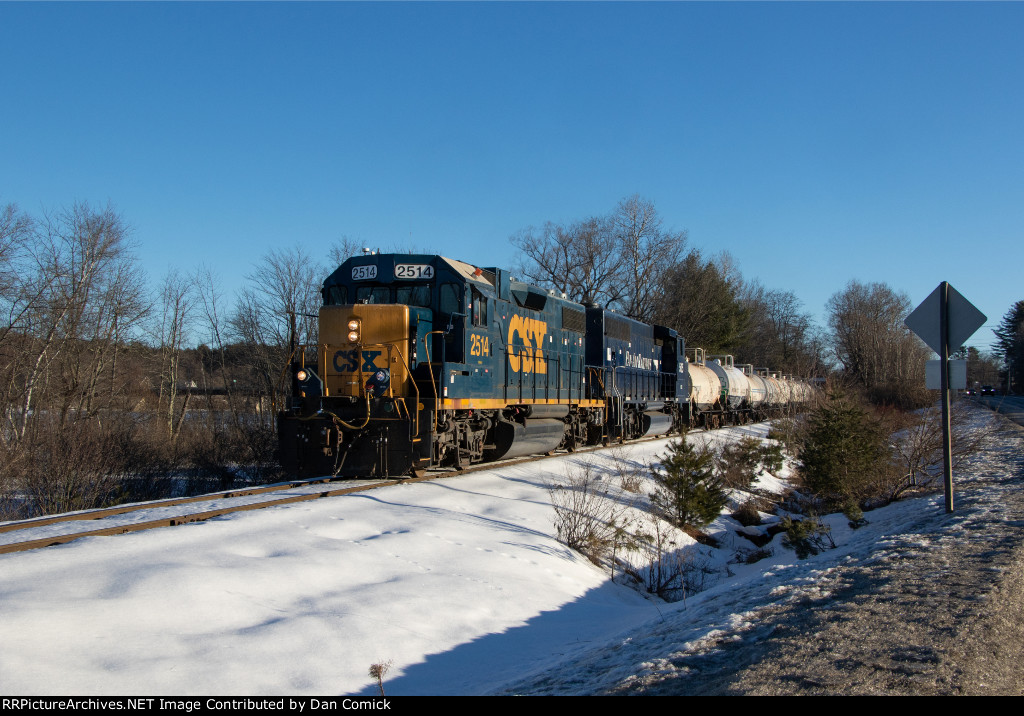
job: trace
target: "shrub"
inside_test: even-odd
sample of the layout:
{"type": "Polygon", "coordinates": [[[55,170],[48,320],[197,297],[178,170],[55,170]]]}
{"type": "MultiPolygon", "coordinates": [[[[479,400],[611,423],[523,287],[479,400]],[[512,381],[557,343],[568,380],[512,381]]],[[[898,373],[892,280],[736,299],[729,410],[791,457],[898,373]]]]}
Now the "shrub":
{"type": "Polygon", "coordinates": [[[873,387],[868,393],[869,400],[875,405],[892,406],[906,411],[915,410],[926,406],[934,402],[934,397],[928,389],[921,382],[909,381],[896,381],[873,387]]]}
{"type": "Polygon", "coordinates": [[[794,549],[799,559],[803,559],[817,554],[825,549],[825,541],[827,540],[833,549],[835,544],[830,535],[830,528],[815,517],[807,519],[795,521],[788,517],[784,518],[783,523],[786,533],[782,541],[784,546],[794,549]]]}
{"type": "Polygon", "coordinates": [[[757,477],[757,471],[760,464],[761,444],[759,440],[747,437],[738,442],[726,445],[718,456],[717,465],[719,475],[723,483],[727,486],[734,489],[748,489],[757,477]]]}
{"type": "Polygon", "coordinates": [[[765,472],[776,473],[782,468],[784,461],[781,444],[776,443],[767,443],[748,437],[724,447],[716,461],[719,475],[726,486],[735,489],[748,489],[759,476],[765,472]]]}
{"type": "MultiPolygon", "coordinates": [[[[940,485],[943,469],[943,438],[940,408],[933,407],[908,416],[895,427],[891,440],[897,466],[887,478],[878,485],[879,497],[887,503],[895,500],[908,490],[929,489],[940,485]]],[[[969,409],[962,403],[952,404],[950,416],[952,469],[955,473],[967,459],[986,449],[995,427],[992,423],[985,425],[974,425],[969,409]]]]}
{"type": "Polygon", "coordinates": [[[748,548],[740,547],[736,553],[736,562],[746,564],[751,564],[775,555],[771,547],[761,546],[760,547],[748,548]]]}
{"type": "Polygon", "coordinates": [[[384,677],[390,669],[394,661],[389,660],[372,664],[368,670],[368,675],[376,680],[381,697],[385,696],[383,684],[384,677]]]}
{"type": "Polygon", "coordinates": [[[779,442],[785,450],[791,454],[795,454],[799,448],[801,432],[801,426],[794,418],[783,418],[772,421],[772,426],[768,434],[768,438],[779,442]]]}
{"type": "Polygon", "coordinates": [[[741,504],[737,510],[733,512],[731,516],[744,527],[760,525],[762,521],[760,516],[760,512],[757,507],[753,502],[748,500],[741,504]]]}
{"type": "Polygon", "coordinates": [[[624,491],[634,494],[639,494],[643,488],[649,473],[644,464],[629,458],[626,452],[619,447],[615,447],[608,450],[612,463],[612,471],[619,479],[619,485],[624,491]]]}
{"type": "Polygon", "coordinates": [[[886,432],[874,415],[859,403],[839,393],[834,393],[812,413],[808,421],[806,434],[799,456],[804,485],[830,509],[840,509],[852,500],[862,500],[869,496],[876,477],[890,466],[886,432]]]}
{"type": "Polygon", "coordinates": [[[759,450],[758,456],[760,465],[767,473],[776,474],[781,470],[784,464],[783,445],[777,442],[772,443],[762,443],[759,450]]]}
{"type": "Polygon", "coordinates": [[[687,595],[700,592],[712,585],[717,577],[717,571],[711,567],[710,559],[697,550],[681,548],[675,539],[676,532],[654,515],[650,515],[648,521],[648,532],[641,531],[634,535],[636,541],[634,546],[642,555],[643,567],[638,570],[631,570],[631,575],[646,592],[656,595],[669,602],[685,599],[687,595]]]}
{"type": "Polygon", "coordinates": [[[619,523],[620,511],[609,497],[607,484],[600,480],[596,469],[589,462],[567,469],[565,480],[548,485],[548,490],[555,513],[554,525],[557,539],[572,549],[579,551],[595,564],[600,565],[612,552],[618,538],[624,533],[619,523]]]}
{"type": "Polygon", "coordinates": [[[721,481],[714,473],[714,454],[705,444],[697,450],[683,439],[669,444],[669,453],[661,460],[659,465],[651,465],[658,488],[650,496],[652,505],[657,512],[670,522],[680,528],[688,526],[698,528],[705,526],[717,517],[727,502],[727,497],[721,481]]]}
{"type": "Polygon", "coordinates": [[[843,508],[843,514],[847,517],[850,528],[857,529],[868,523],[860,506],[856,501],[851,501],[843,508]]]}

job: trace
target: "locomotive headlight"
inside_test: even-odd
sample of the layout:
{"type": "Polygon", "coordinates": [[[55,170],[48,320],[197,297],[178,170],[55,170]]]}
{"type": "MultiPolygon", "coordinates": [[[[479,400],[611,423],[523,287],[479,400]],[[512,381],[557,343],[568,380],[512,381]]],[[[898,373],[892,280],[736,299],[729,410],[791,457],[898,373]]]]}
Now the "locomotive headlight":
{"type": "Polygon", "coordinates": [[[359,329],[360,327],[360,323],[357,319],[353,319],[348,322],[347,326],[349,331],[348,334],[348,339],[350,343],[355,343],[359,341],[360,335],[359,329]]]}
{"type": "Polygon", "coordinates": [[[309,373],[304,369],[300,369],[296,374],[296,379],[300,382],[304,382],[309,378],[309,373]]]}

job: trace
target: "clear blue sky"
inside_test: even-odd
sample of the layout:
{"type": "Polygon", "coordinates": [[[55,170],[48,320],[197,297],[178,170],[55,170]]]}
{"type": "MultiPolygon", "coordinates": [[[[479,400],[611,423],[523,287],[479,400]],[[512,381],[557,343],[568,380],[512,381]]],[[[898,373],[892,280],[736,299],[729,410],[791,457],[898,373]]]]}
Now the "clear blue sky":
{"type": "MultiPolygon", "coordinates": [[[[815,315],[850,279],[887,282],[919,303],[944,279],[987,314],[992,327],[1024,291],[1024,3],[924,3],[270,3],[50,4],[1,2],[0,12],[0,200],[35,214],[75,202],[112,203],[133,226],[143,264],[155,282],[173,265],[187,272],[200,263],[215,267],[231,292],[267,250],[299,244],[316,256],[343,234],[373,246],[411,245],[483,265],[511,265],[515,255],[507,237],[526,226],[603,214],[634,192],[654,202],[669,228],[689,230],[691,244],[711,253],[726,249],[737,258],[743,274],[773,288],[792,289],[815,315]]],[[[971,342],[986,349],[992,336],[984,329],[971,342]]]]}

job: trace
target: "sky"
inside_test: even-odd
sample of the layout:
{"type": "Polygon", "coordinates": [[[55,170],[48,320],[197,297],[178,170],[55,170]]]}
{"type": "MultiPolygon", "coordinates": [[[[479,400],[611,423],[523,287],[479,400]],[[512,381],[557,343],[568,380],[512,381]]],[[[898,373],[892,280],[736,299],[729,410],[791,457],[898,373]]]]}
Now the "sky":
{"type": "MultiPolygon", "coordinates": [[[[619,523],[654,532],[641,509],[650,485],[635,493],[621,490],[620,472],[643,468],[666,452],[667,439],[598,452],[567,454],[543,461],[500,466],[462,476],[229,515],[203,522],[113,536],[84,538],[60,546],[0,555],[0,680],[6,693],[24,695],[298,695],[375,694],[370,665],[391,662],[385,685],[386,694],[597,693],[680,664],[680,655],[704,651],[710,641],[741,641],[762,607],[796,599],[830,600],[821,577],[842,568],[863,569],[893,553],[908,554],[990,532],[991,523],[1009,521],[1001,491],[1017,488],[1000,476],[1012,474],[1019,447],[1009,436],[957,472],[957,489],[985,490],[986,497],[947,516],[941,494],[903,501],[867,513],[868,524],[854,531],[844,515],[824,516],[837,547],[800,561],[777,533],[767,546],[770,556],[748,565],[737,559],[752,544],[735,534],[741,525],[724,513],[706,529],[720,541],[718,549],[695,544],[690,536],[659,523],[695,566],[707,566],[705,590],[675,604],[647,598],[557,541],[548,487],[587,463],[619,511],[619,523]]],[[[708,439],[717,447],[747,437],[765,439],[769,423],[687,434],[691,443],[708,439]]],[[[767,493],[784,491],[790,466],[775,475],[763,474],[754,485],[767,493]]],[[[29,529],[25,539],[52,535],[73,522],[29,529]]],[[[615,556],[639,570],[646,563],[640,554],[619,550],[615,556]]],[[[93,529],[140,517],[125,515],[87,523],[93,529]]],[[[762,534],[776,517],[762,514],[766,525],[746,528],[762,534]]],[[[725,513],[747,496],[735,491],[725,513]]],[[[164,517],[156,507],[140,519],[164,517]]],[[[14,540],[21,532],[5,532],[0,541],[14,540]]]]}
{"type": "Polygon", "coordinates": [[[170,268],[211,267],[230,295],[270,250],[299,247],[320,261],[342,236],[368,246],[436,252],[482,266],[512,266],[518,256],[508,237],[527,227],[609,213],[624,198],[636,194],[654,202],[667,229],[688,231],[690,245],[710,254],[728,250],[746,278],[795,293],[820,321],[828,298],[852,280],[888,283],[918,304],[944,279],[989,317],[971,343],[987,349],[999,320],[1024,293],[1018,270],[1024,257],[1024,92],[1024,3],[274,3],[0,3],[0,8],[0,200],[36,215],[82,201],[115,207],[132,227],[141,263],[155,285],[170,268]]]}

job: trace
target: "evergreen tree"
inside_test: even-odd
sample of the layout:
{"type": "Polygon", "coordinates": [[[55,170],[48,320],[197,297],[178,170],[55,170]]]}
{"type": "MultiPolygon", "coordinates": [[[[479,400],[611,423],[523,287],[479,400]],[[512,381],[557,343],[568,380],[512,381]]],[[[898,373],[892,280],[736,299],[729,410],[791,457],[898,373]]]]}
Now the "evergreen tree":
{"type": "Polygon", "coordinates": [[[727,254],[708,261],[697,249],[691,249],[682,260],[666,268],[662,278],[661,294],[663,298],[654,316],[654,320],[677,330],[686,340],[688,346],[705,348],[709,353],[732,352],[747,330],[750,317],[748,310],[740,300],[741,278],[731,258],[727,254]]]}
{"type": "Polygon", "coordinates": [[[886,432],[878,420],[860,404],[842,394],[834,393],[829,395],[825,403],[811,414],[804,443],[799,455],[805,485],[831,509],[839,509],[865,496],[874,477],[887,467],[889,460],[886,432]]]}
{"type": "Polygon", "coordinates": [[[998,328],[994,330],[997,340],[998,351],[1002,356],[1009,372],[1011,392],[1019,392],[1024,384],[1024,300],[1015,303],[1004,316],[998,328]]]}
{"type": "Polygon", "coordinates": [[[718,516],[728,499],[721,481],[715,474],[715,460],[713,452],[706,446],[696,449],[684,439],[670,444],[668,454],[661,459],[660,466],[652,466],[659,489],[651,495],[651,502],[659,513],[678,527],[689,526],[699,528],[706,526],[718,516]]]}

